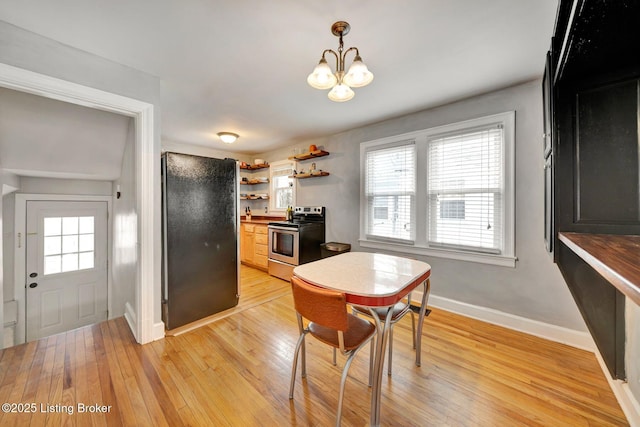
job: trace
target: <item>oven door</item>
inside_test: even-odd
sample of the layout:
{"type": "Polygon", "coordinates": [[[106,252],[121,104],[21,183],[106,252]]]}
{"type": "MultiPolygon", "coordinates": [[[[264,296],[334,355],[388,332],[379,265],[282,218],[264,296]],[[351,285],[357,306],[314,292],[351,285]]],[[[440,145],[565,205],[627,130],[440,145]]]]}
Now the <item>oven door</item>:
{"type": "Polygon", "coordinates": [[[272,226],[268,226],[269,234],[268,238],[269,246],[269,258],[275,260],[294,265],[299,265],[299,231],[294,228],[272,226]]]}

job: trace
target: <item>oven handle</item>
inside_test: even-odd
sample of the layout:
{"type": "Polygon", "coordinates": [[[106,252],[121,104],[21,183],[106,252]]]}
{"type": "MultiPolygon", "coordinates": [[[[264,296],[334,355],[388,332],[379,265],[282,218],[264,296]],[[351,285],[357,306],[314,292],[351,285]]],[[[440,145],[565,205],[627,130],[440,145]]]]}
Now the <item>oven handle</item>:
{"type": "Polygon", "coordinates": [[[275,226],[268,226],[268,229],[270,229],[284,231],[288,231],[292,233],[296,233],[300,231],[299,230],[294,228],[289,227],[275,226]]]}

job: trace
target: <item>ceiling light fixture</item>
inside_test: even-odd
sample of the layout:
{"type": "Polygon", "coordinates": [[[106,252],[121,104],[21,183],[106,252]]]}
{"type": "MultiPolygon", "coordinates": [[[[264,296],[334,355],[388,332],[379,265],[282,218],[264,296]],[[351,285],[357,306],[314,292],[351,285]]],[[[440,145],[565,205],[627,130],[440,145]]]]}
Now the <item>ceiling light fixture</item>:
{"type": "Polygon", "coordinates": [[[224,143],[229,144],[234,143],[239,136],[239,135],[234,133],[228,132],[218,132],[217,134],[224,143]]]}
{"type": "Polygon", "coordinates": [[[347,101],[353,98],[355,94],[350,87],[360,87],[365,86],[371,82],[374,76],[363,62],[359,54],[358,48],[352,47],[343,52],[343,36],[349,33],[350,25],[344,21],[338,21],[333,24],[331,28],[331,33],[339,38],[339,47],[337,52],[331,49],[327,49],[323,51],[321,59],[311,74],[307,77],[307,82],[313,87],[321,90],[333,88],[328,94],[329,99],[336,102],[342,102],[347,101]],[[344,72],[344,62],[346,55],[351,51],[355,51],[355,57],[347,73],[344,72]],[[333,73],[325,58],[325,53],[332,53],[336,58],[336,72],[333,73]]]}

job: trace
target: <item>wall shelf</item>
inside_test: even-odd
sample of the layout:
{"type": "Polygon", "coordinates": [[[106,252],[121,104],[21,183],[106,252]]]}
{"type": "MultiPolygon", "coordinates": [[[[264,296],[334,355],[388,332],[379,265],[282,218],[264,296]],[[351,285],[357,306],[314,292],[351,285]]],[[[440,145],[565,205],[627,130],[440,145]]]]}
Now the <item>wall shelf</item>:
{"type": "Polygon", "coordinates": [[[269,200],[269,198],[268,196],[264,197],[250,196],[242,197],[241,195],[240,199],[243,200],[269,200]]]}
{"type": "Polygon", "coordinates": [[[269,183],[268,179],[267,181],[240,181],[240,184],[243,185],[252,185],[267,184],[269,183]]]}
{"type": "Polygon", "coordinates": [[[259,165],[254,165],[240,166],[240,169],[247,170],[256,170],[261,169],[268,168],[271,166],[268,164],[257,164],[259,165]]]}
{"type": "Polygon", "coordinates": [[[288,157],[288,160],[298,160],[296,161],[306,160],[314,158],[326,156],[330,154],[329,152],[321,150],[317,150],[308,153],[296,155],[294,156],[288,157]]]}
{"type": "Polygon", "coordinates": [[[313,173],[315,174],[303,173],[289,176],[289,178],[300,179],[313,178],[326,176],[330,175],[330,173],[322,171],[323,172],[313,173]]]}

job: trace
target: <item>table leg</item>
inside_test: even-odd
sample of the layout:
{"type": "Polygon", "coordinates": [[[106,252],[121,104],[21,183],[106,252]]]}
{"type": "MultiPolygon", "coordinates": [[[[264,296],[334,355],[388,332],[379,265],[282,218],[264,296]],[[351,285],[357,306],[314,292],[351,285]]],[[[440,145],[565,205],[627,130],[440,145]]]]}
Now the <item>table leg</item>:
{"type": "Polygon", "coordinates": [[[380,426],[380,420],[381,392],[382,375],[387,342],[388,334],[393,306],[387,308],[384,325],[381,321],[375,310],[369,309],[376,323],[377,333],[374,361],[373,383],[372,388],[371,403],[370,426],[380,426]]]}
{"type": "Polygon", "coordinates": [[[419,315],[419,319],[417,331],[416,342],[416,366],[421,366],[421,347],[423,322],[427,308],[427,304],[428,298],[430,291],[430,280],[426,279],[424,283],[424,287],[420,310],[419,315]]]}

